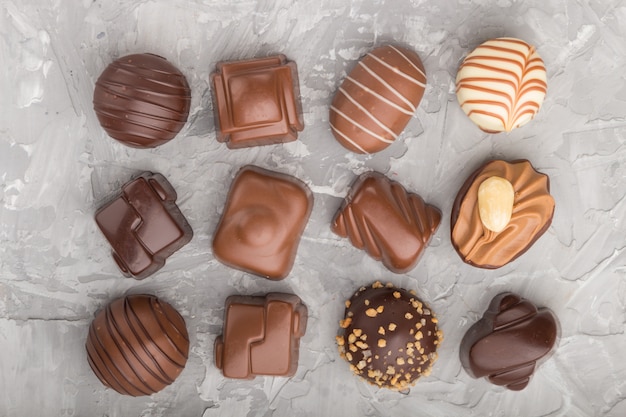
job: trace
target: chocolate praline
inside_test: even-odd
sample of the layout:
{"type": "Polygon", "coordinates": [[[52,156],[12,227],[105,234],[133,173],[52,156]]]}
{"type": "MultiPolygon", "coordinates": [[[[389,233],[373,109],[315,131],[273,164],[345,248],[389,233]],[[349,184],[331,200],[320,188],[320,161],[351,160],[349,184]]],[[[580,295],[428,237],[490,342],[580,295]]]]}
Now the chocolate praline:
{"type": "Polygon", "coordinates": [[[152,148],[163,144],[174,138],[183,127],[188,117],[191,100],[191,92],[185,76],[173,65],[164,58],[153,54],[145,53],[125,56],[114,61],[106,68],[97,80],[93,99],[94,109],[100,123],[109,136],[128,146],[139,148],[152,148]]]}
{"type": "Polygon", "coordinates": [[[101,382],[121,394],[133,396],[151,395],[172,384],[182,371],[188,361],[189,339],[184,320],[180,314],[169,304],[152,295],[139,294],[127,296],[115,300],[97,314],[90,326],[86,346],[89,365],[101,382]]]}
{"type": "Polygon", "coordinates": [[[538,366],[547,359],[556,345],[559,334],[559,323],[551,310],[544,308],[539,309],[531,302],[513,293],[502,293],[493,298],[482,319],[475,323],[466,333],[461,343],[460,358],[464,369],[474,378],[486,377],[489,382],[516,391],[524,389],[538,366]]]}
{"type": "Polygon", "coordinates": [[[550,182],[548,176],[537,171],[528,160],[518,160],[512,161],[494,160],[486,163],[469,176],[459,191],[453,205],[451,219],[451,241],[457,252],[464,262],[477,267],[488,269],[499,268],[513,261],[527,251],[549,228],[554,214],[555,202],[550,193],[550,182]],[[479,214],[478,191],[481,184],[490,177],[499,177],[511,183],[514,193],[512,212],[510,220],[504,229],[498,232],[491,231],[484,225],[479,214]]]}
{"type": "Polygon", "coordinates": [[[380,387],[401,390],[408,388],[420,377],[429,375],[432,367],[438,356],[437,349],[444,337],[438,327],[438,321],[428,306],[407,290],[376,282],[370,286],[360,288],[346,303],[345,317],[340,323],[343,333],[337,339],[340,355],[349,362],[352,371],[369,382],[380,387]]]}

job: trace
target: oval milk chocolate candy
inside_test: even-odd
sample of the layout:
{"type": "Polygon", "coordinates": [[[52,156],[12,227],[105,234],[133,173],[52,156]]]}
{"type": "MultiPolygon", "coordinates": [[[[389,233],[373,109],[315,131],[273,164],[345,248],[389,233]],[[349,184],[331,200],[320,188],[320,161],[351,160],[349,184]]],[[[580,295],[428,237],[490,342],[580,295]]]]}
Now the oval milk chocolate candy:
{"type": "Polygon", "coordinates": [[[388,45],[375,49],[366,55],[349,74],[339,88],[332,102],[329,121],[335,138],[346,148],[357,153],[372,153],[380,151],[393,143],[404,129],[417,108],[423,96],[426,82],[426,75],[420,59],[416,53],[396,46],[388,45]]]}
{"type": "Polygon", "coordinates": [[[521,40],[512,38],[498,38],[486,42],[480,45],[465,58],[457,74],[456,85],[457,97],[462,109],[481,130],[490,133],[508,132],[529,122],[537,113],[544,99],[547,89],[545,65],[534,47],[521,40]]]}

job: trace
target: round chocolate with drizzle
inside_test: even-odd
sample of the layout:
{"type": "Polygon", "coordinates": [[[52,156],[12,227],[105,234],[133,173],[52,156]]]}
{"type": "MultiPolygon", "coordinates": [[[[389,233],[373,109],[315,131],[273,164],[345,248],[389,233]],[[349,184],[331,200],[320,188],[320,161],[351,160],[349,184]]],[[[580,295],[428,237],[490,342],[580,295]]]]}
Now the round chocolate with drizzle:
{"type": "Polygon", "coordinates": [[[156,55],[146,53],[126,56],[115,61],[108,66],[97,80],[93,99],[94,109],[101,125],[110,136],[128,146],[140,148],[152,148],[165,143],[175,137],[187,121],[191,100],[191,92],[185,77],[179,70],[165,59],[156,55]]]}
{"type": "Polygon", "coordinates": [[[456,81],[456,89],[458,101],[462,109],[479,128],[488,133],[508,132],[529,122],[535,116],[542,104],[547,90],[547,78],[544,63],[534,47],[521,40],[513,38],[496,38],[488,41],[480,45],[465,58],[458,71],[456,81]]]}
{"type": "Polygon", "coordinates": [[[411,292],[395,287],[391,284],[383,285],[378,281],[368,287],[361,287],[346,304],[345,318],[339,323],[344,333],[336,337],[341,356],[348,361],[353,372],[376,386],[398,390],[403,390],[409,387],[422,375],[429,375],[433,364],[437,358],[437,349],[443,338],[442,333],[438,328],[438,322],[430,309],[411,292]]]}
{"type": "Polygon", "coordinates": [[[181,373],[187,361],[189,346],[188,334],[183,317],[169,304],[152,295],[133,295],[115,300],[97,314],[90,327],[86,345],[88,360],[90,367],[103,384],[122,394],[133,396],[151,395],[171,384],[181,373]]]}

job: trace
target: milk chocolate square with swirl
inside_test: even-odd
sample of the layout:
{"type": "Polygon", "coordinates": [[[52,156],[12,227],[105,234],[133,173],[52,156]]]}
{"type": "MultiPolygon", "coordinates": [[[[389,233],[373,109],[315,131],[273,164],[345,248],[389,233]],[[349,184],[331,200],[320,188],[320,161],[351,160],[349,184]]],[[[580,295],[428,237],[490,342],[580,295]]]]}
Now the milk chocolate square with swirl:
{"type": "Polygon", "coordinates": [[[415,267],[422,253],[440,224],[441,218],[440,209],[428,204],[417,194],[409,193],[398,183],[377,172],[368,172],[360,176],[354,183],[332,223],[331,230],[342,237],[348,237],[354,246],[365,251],[374,259],[381,260],[388,269],[396,273],[404,273],[415,267]]]}
{"type": "Polygon", "coordinates": [[[95,219],[98,226],[112,247],[112,255],[124,275],[138,279],[143,279],[157,271],[165,264],[165,259],[188,243],[194,235],[191,227],[175,203],[177,196],[176,191],[163,175],[144,172],[138,177],[125,184],[119,194],[111,201],[96,212],[95,219]]]}
{"type": "Polygon", "coordinates": [[[216,72],[211,75],[216,121],[218,141],[225,142],[231,149],[288,142],[296,140],[299,131],[304,129],[299,92],[299,86],[296,63],[287,60],[284,54],[270,57],[232,62],[218,63],[216,72]]]}
{"type": "Polygon", "coordinates": [[[554,348],[558,339],[559,327],[556,317],[549,309],[538,309],[535,305],[513,293],[503,293],[494,297],[483,317],[468,330],[461,343],[460,356],[463,367],[474,378],[487,377],[490,382],[517,391],[524,389],[528,384],[532,375],[539,364],[543,362],[554,348]]]}
{"type": "Polygon", "coordinates": [[[225,309],[224,332],[215,340],[215,365],[222,370],[223,375],[230,378],[251,379],[258,375],[283,376],[293,376],[297,370],[300,338],[305,334],[307,321],[307,309],[298,296],[282,293],[270,293],[265,296],[232,296],[227,299],[225,309]]]}
{"type": "Polygon", "coordinates": [[[289,273],[294,262],[301,235],[309,218],[313,203],[312,193],[304,183],[294,177],[253,166],[245,166],[238,173],[232,184],[222,216],[213,241],[213,253],[217,259],[228,266],[274,280],[284,279],[289,273]]]}

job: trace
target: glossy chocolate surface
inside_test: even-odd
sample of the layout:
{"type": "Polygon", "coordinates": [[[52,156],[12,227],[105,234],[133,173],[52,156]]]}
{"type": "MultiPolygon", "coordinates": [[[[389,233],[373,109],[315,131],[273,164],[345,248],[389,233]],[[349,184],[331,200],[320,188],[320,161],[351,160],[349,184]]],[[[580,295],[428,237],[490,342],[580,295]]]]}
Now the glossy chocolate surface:
{"type": "Polygon", "coordinates": [[[512,261],[529,249],[532,245],[550,226],[555,208],[555,202],[550,193],[549,179],[547,175],[537,172],[527,160],[518,160],[510,162],[495,159],[483,165],[469,177],[458,193],[453,206],[451,221],[451,234],[452,244],[465,262],[474,266],[491,269],[498,268],[512,261]],[[502,177],[511,183],[515,193],[513,210],[510,222],[501,232],[493,232],[485,227],[480,218],[477,200],[478,190],[481,183],[492,176],[502,177]]]}
{"type": "Polygon", "coordinates": [[[120,58],[109,65],[97,80],[93,100],[94,108],[101,125],[111,137],[128,146],[140,148],[150,148],[158,146],[174,138],[187,121],[191,100],[191,91],[184,75],[174,66],[162,57],[148,53],[131,55],[120,58]]]}
{"type": "Polygon", "coordinates": [[[252,166],[245,166],[238,173],[231,186],[224,211],[213,240],[213,253],[219,261],[229,266],[270,279],[277,280],[285,278],[289,273],[293,265],[300,239],[310,215],[313,203],[313,195],[307,186],[295,177],[252,166]]]}
{"type": "Polygon", "coordinates": [[[296,140],[299,132],[304,129],[299,91],[299,84],[296,64],[282,55],[241,61],[218,63],[216,72],[211,74],[218,141],[225,142],[230,149],[289,142],[296,140]]]}
{"type": "Polygon", "coordinates": [[[396,273],[403,273],[412,269],[417,263],[423,251],[440,224],[441,213],[436,207],[426,204],[419,195],[407,192],[400,184],[376,172],[369,172],[362,175],[355,181],[341,207],[335,216],[331,227],[333,232],[343,237],[348,237],[354,246],[365,251],[376,260],[381,260],[388,269],[396,273]]]}
{"type": "Polygon", "coordinates": [[[525,388],[539,363],[543,361],[554,348],[558,339],[559,329],[558,321],[549,309],[539,309],[529,301],[511,293],[502,293],[493,299],[483,317],[468,330],[461,343],[460,356],[463,367],[474,378],[487,377],[491,383],[505,386],[511,390],[521,390],[525,388]]]}
{"type": "Polygon", "coordinates": [[[415,52],[391,45],[387,45],[372,50],[356,65],[340,86],[332,102],[329,119],[332,132],[341,145],[352,151],[359,153],[372,153],[380,151],[394,142],[407,125],[420,102],[424,93],[426,82],[426,76],[421,60],[415,52]]]}
{"type": "Polygon", "coordinates": [[[167,258],[190,241],[193,235],[192,229],[175,203],[177,195],[170,183],[160,174],[145,172],[124,185],[119,195],[96,212],[95,219],[98,226],[112,247],[112,255],[124,275],[138,279],[142,279],[154,273],[164,265],[167,258]]]}
{"type": "Polygon", "coordinates": [[[340,323],[343,332],[337,339],[340,355],[349,362],[353,372],[373,384],[382,387],[400,390],[406,389],[420,377],[429,375],[431,368],[437,357],[437,349],[443,339],[443,334],[438,328],[438,322],[431,310],[411,292],[391,285],[384,286],[379,281],[370,286],[360,288],[346,304],[345,317],[340,323]]]}
{"type": "Polygon", "coordinates": [[[263,297],[231,296],[226,300],[224,326],[223,334],[215,340],[215,363],[225,376],[230,378],[251,379],[258,375],[283,376],[293,376],[297,370],[299,353],[299,340],[305,334],[307,321],[307,308],[296,295],[280,293],[270,293],[263,297]]]}
{"type": "Polygon", "coordinates": [[[86,345],[89,366],[104,385],[122,394],[134,396],[150,395],[163,389],[174,382],[184,368],[188,358],[189,342],[188,334],[183,317],[169,304],[152,295],[132,295],[115,300],[97,314],[90,327],[86,345]]]}

